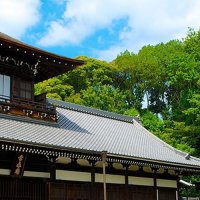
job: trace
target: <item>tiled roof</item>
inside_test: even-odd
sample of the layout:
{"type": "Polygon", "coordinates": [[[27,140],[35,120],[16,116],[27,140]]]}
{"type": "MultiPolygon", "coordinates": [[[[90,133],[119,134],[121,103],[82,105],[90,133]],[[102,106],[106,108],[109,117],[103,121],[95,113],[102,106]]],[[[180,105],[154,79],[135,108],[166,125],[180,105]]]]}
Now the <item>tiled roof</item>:
{"type": "Polygon", "coordinates": [[[76,111],[90,114],[107,118],[114,119],[121,121],[132,123],[133,123],[133,121],[134,117],[123,115],[122,115],[115,113],[110,112],[92,108],[76,104],[62,101],[59,100],[47,99],[48,103],[53,104],[56,106],[67,109],[76,111]]]}
{"type": "Polygon", "coordinates": [[[200,159],[192,157],[186,159],[186,154],[175,149],[162,141],[152,134],[133,118],[125,116],[89,108],[65,102],[48,100],[52,103],[57,104],[58,120],[58,127],[53,127],[48,125],[35,123],[27,121],[18,120],[0,115],[0,140],[9,141],[17,141],[29,144],[34,144],[53,148],[68,149],[73,149],[77,151],[84,151],[99,152],[106,151],[110,155],[123,157],[124,156],[135,159],[144,160],[169,164],[179,165],[183,166],[200,168],[200,159]]]}

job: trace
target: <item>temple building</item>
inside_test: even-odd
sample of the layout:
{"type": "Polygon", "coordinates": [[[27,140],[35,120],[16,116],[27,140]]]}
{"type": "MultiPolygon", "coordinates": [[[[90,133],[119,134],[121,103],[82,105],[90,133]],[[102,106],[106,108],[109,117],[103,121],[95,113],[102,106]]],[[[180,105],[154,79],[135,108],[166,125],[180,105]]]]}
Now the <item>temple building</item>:
{"type": "Polygon", "coordinates": [[[179,190],[180,186],[180,178],[184,175],[193,175],[200,174],[200,160],[186,153],[179,151],[162,141],[147,130],[133,117],[126,116],[65,102],[46,98],[45,94],[34,96],[34,84],[61,74],[73,69],[83,64],[83,61],[64,57],[50,53],[23,43],[0,32],[0,200],[126,200],[176,200],[181,199],[179,190]]]}

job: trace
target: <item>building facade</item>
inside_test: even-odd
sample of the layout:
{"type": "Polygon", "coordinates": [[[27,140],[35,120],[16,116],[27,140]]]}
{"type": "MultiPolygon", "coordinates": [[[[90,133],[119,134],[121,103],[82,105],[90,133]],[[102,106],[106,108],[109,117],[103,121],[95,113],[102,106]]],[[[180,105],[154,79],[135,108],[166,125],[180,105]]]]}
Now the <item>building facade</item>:
{"type": "Polygon", "coordinates": [[[149,132],[134,118],[61,101],[46,98],[45,93],[34,97],[34,84],[47,79],[66,72],[84,63],[82,61],[63,57],[32,47],[1,33],[0,38],[0,199],[9,200],[13,199],[28,200],[92,200],[139,200],[143,199],[156,200],[180,200],[179,190],[180,178],[184,175],[200,174],[200,159],[191,156],[175,149],[162,141],[149,132]]]}

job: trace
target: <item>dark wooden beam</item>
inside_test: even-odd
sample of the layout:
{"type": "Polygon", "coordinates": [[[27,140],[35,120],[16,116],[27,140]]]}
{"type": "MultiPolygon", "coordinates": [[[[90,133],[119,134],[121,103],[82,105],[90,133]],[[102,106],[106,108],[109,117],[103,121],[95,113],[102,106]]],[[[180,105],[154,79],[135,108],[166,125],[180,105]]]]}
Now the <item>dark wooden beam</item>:
{"type": "Polygon", "coordinates": [[[128,170],[130,165],[126,165],[122,166],[125,168],[125,196],[126,194],[125,199],[129,199],[129,170],[128,170]]]}
{"type": "Polygon", "coordinates": [[[177,176],[177,189],[176,194],[178,198],[177,199],[177,200],[181,200],[180,187],[181,189],[180,180],[180,176],[181,172],[177,171],[175,172],[177,176]]]}
{"type": "Polygon", "coordinates": [[[90,160],[89,161],[89,162],[91,166],[91,182],[90,197],[92,199],[94,199],[95,193],[95,167],[96,161],[90,160]]]}
{"type": "Polygon", "coordinates": [[[96,161],[89,161],[89,162],[91,166],[91,182],[93,186],[95,183],[95,169],[96,161]]]}
{"type": "Polygon", "coordinates": [[[153,185],[154,189],[154,195],[153,199],[156,200],[158,199],[158,194],[157,181],[157,170],[159,169],[153,168],[152,169],[154,176],[153,175],[154,187],[153,185]]]}
{"type": "Polygon", "coordinates": [[[49,162],[50,160],[49,164],[50,162],[50,179],[51,181],[55,181],[56,179],[56,158],[58,157],[53,156],[51,158],[50,156],[49,162]]]}

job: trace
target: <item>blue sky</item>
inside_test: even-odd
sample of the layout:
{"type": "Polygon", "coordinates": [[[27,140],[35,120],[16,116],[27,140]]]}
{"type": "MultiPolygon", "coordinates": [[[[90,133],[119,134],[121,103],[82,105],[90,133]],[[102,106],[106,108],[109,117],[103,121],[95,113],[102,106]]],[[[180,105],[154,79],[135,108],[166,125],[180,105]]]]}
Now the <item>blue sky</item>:
{"type": "Polygon", "coordinates": [[[200,0],[0,0],[0,31],[5,33],[22,41],[29,44],[51,52],[73,58],[80,55],[84,55],[104,60],[111,61],[119,54],[127,49],[130,51],[137,53],[142,46],[150,44],[156,44],[162,42],[166,42],[172,39],[180,39],[185,37],[189,26],[197,30],[200,28],[200,0]]]}

